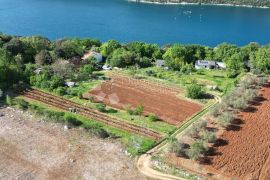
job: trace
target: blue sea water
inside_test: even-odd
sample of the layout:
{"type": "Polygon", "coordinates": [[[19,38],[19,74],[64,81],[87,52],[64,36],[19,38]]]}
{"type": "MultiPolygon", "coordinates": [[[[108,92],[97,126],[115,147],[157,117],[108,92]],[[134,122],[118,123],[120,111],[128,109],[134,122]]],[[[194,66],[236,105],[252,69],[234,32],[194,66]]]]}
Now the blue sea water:
{"type": "Polygon", "coordinates": [[[199,44],[214,46],[223,42],[227,42],[239,45],[243,45],[255,41],[264,44],[270,43],[270,9],[249,8],[235,7],[211,6],[189,5],[163,5],[136,3],[125,0],[0,0],[0,32],[16,35],[40,35],[45,36],[51,39],[57,39],[65,37],[86,37],[97,38],[103,41],[110,39],[115,39],[122,42],[137,41],[144,41],[150,43],[156,43],[162,45],[170,43],[199,44]]]}

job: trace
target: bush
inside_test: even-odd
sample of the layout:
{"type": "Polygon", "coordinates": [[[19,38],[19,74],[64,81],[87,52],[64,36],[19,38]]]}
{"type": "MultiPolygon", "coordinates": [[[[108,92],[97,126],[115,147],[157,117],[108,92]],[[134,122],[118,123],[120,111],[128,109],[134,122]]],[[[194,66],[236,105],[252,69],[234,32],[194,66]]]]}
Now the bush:
{"type": "Polygon", "coordinates": [[[88,98],[91,103],[95,102],[94,101],[94,97],[91,96],[88,98]]]}
{"type": "Polygon", "coordinates": [[[267,84],[269,79],[266,77],[260,77],[258,80],[258,85],[262,86],[267,84]]]}
{"type": "Polygon", "coordinates": [[[159,117],[158,116],[154,114],[150,114],[148,117],[149,120],[153,122],[155,122],[159,120],[159,117]]]}
{"type": "Polygon", "coordinates": [[[231,126],[231,124],[234,119],[234,114],[233,116],[232,112],[227,112],[229,111],[225,112],[219,116],[218,121],[217,120],[218,125],[219,125],[224,128],[227,128],[230,124],[231,126]]]}
{"type": "Polygon", "coordinates": [[[175,153],[177,155],[175,156],[185,157],[186,155],[186,144],[178,141],[176,138],[170,145],[170,151],[171,153],[175,153]]]}
{"type": "Polygon", "coordinates": [[[131,107],[131,105],[126,105],[124,108],[129,115],[133,115],[134,113],[134,112],[131,107]]]}
{"type": "Polygon", "coordinates": [[[78,92],[77,95],[79,98],[79,99],[83,99],[83,93],[82,92],[78,92]]]}
{"type": "Polygon", "coordinates": [[[8,95],[6,95],[6,103],[7,105],[12,106],[13,105],[13,101],[11,97],[8,95]]]}
{"type": "Polygon", "coordinates": [[[144,108],[144,106],[140,105],[138,106],[137,106],[133,113],[133,115],[142,115],[144,108]]]}
{"type": "Polygon", "coordinates": [[[204,140],[209,143],[214,143],[217,139],[216,133],[215,132],[207,131],[209,130],[205,130],[200,133],[200,137],[204,140]]]}
{"type": "Polygon", "coordinates": [[[220,104],[215,105],[210,111],[209,110],[210,115],[214,117],[218,117],[219,113],[220,115],[220,111],[221,107],[220,109],[220,104]]]}
{"type": "Polygon", "coordinates": [[[15,103],[18,107],[18,108],[23,110],[27,110],[29,106],[29,103],[22,99],[17,99],[16,98],[15,103]]]}
{"type": "Polygon", "coordinates": [[[86,130],[92,134],[100,138],[104,138],[102,139],[110,137],[110,134],[105,130],[101,127],[97,126],[93,127],[85,127],[86,130]]]}
{"type": "Polygon", "coordinates": [[[64,120],[67,121],[67,122],[69,125],[78,126],[82,125],[82,122],[80,121],[75,117],[71,115],[67,114],[64,115],[64,120]]]}
{"type": "Polygon", "coordinates": [[[198,134],[200,130],[196,125],[192,125],[188,132],[187,131],[186,135],[192,137],[196,137],[198,134]]]}
{"type": "Polygon", "coordinates": [[[198,99],[202,97],[204,93],[204,91],[202,87],[200,85],[196,84],[193,84],[187,87],[187,89],[186,96],[193,99],[198,99]]]}
{"type": "Polygon", "coordinates": [[[238,98],[234,101],[232,105],[233,105],[233,108],[237,109],[242,110],[248,107],[248,103],[246,99],[242,97],[238,98]]]}
{"type": "Polygon", "coordinates": [[[64,96],[66,93],[66,88],[64,87],[58,87],[55,91],[55,93],[61,96],[64,96]]]}
{"type": "Polygon", "coordinates": [[[106,112],[106,105],[102,103],[98,103],[100,104],[96,104],[96,107],[98,111],[102,112],[106,112]]]}
{"type": "Polygon", "coordinates": [[[204,153],[208,150],[208,148],[204,141],[200,140],[196,140],[196,141],[192,143],[189,150],[188,149],[188,153],[187,153],[189,158],[193,160],[197,160],[202,157],[204,153]]]}

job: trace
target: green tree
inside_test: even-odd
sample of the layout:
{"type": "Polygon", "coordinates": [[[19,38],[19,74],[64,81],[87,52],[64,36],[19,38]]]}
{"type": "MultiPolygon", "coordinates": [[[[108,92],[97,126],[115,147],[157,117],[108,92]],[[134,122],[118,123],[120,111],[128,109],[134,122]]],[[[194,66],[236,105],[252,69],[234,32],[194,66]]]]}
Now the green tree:
{"type": "Polygon", "coordinates": [[[113,67],[121,67],[119,68],[126,67],[132,65],[134,65],[136,61],[137,55],[133,53],[128,51],[123,48],[119,48],[121,49],[116,49],[112,54],[112,56],[108,59],[108,63],[113,67]]]}
{"type": "Polygon", "coordinates": [[[198,99],[202,97],[204,93],[204,91],[202,87],[200,85],[196,84],[192,84],[187,87],[186,96],[193,99],[198,99]]]}
{"type": "Polygon", "coordinates": [[[100,47],[100,51],[103,56],[108,57],[117,49],[121,48],[121,44],[118,42],[114,40],[109,40],[109,41],[105,43],[100,47]]]}
{"type": "Polygon", "coordinates": [[[50,51],[45,50],[41,50],[35,57],[35,62],[37,65],[41,65],[48,64],[52,63],[52,58],[49,52],[50,51]]]}
{"type": "Polygon", "coordinates": [[[270,69],[270,47],[263,47],[261,48],[256,52],[252,55],[251,59],[251,63],[253,67],[254,68],[260,70],[261,72],[265,72],[268,73],[270,69]]]}
{"type": "Polygon", "coordinates": [[[219,45],[214,49],[215,54],[215,58],[216,60],[226,62],[228,58],[229,58],[233,55],[238,53],[239,52],[239,48],[235,45],[230,44],[226,43],[223,43],[219,45]]]}

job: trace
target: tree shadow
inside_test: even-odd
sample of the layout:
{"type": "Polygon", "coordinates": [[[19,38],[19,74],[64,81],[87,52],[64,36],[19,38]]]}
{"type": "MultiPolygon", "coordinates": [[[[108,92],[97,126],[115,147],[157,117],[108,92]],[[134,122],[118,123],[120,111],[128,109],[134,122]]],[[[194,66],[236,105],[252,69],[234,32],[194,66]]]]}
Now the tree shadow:
{"type": "Polygon", "coordinates": [[[214,147],[219,147],[228,145],[228,140],[223,139],[219,138],[220,139],[217,139],[213,146],[214,147]]]}
{"type": "Polygon", "coordinates": [[[206,93],[202,95],[201,98],[202,99],[214,99],[214,95],[207,93],[206,93]]]}
{"type": "Polygon", "coordinates": [[[256,107],[250,106],[241,111],[244,112],[251,113],[255,113],[255,112],[259,110],[256,108],[256,107]]]}
{"type": "Polygon", "coordinates": [[[243,128],[241,126],[234,124],[229,125],[226,129],[228,131],[239,131],[243,128]]]}
{"type": "Polygon", "coordinates": [[[239,118],[235,118],[232,123],[232,124],[236,125],[240,125],[244,124],[244,121],[243,120],[239,118]]]}

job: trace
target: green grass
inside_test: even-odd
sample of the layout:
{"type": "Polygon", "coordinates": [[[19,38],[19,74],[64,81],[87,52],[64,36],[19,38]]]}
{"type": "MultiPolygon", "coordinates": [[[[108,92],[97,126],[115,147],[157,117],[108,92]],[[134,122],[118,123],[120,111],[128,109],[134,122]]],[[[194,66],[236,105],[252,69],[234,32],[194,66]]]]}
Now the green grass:
{"type": "MultiPolygon", "coordinates": [[[[18,98],[22,98],[26,100],[30,103],[30,107],[38,107],[39,114],[38,115],[46,118],[47,117],[45,113],[45,112],[53,114],[55,114],[64,113],[60,115],[64,117],[64,114],[68,114],[74,117],[78,120],[82,122],[82,123],[81,127],[88,128],[93,128],[97,127],[102,128],[108,132],[112,137],[119,138],[126,148],[128,153],[134,156],[141,154],[146,152],[153,147],[156,143],[154,140],[134,134],[118,129],[108,126],[104,124],[88,118],[84,117],[80,115],[67,112],[64,112],[58,109],[40,102],[29,100],[22,97],[16,97],[18,98]]],[[[50,121],[55,122],[66,123],[63,117],[62,119],[57,121],[53,119],[49,119],[50,121]]],[[[34,111],[37,112],[37,110],[34,111]]]]}
{"type": "MultiPolygon", "coordinates": [[[[225,70],[200,70],[191,74],[181,74],[180,72],[170,71],[155,67],[149,67],[151,68],[146,68],[137,70],[136,73],[141,76],[142,76],[147,79],[156,81],[163,82],[166,84],[169,84],[180,87],[185,90],[185,87],[195,81],[198,83],[203,85],[218,86],[221,91],[220,93],[225,93],[234,87],[235,81],[236,79],[227,77],[227,71],[225,70]],[[146,73],[150,71],[154,72],[150,75],[146,73]]],[[[130,73],[129,72],[128,68],[122,72],[128,73],[130,73]]]]}

